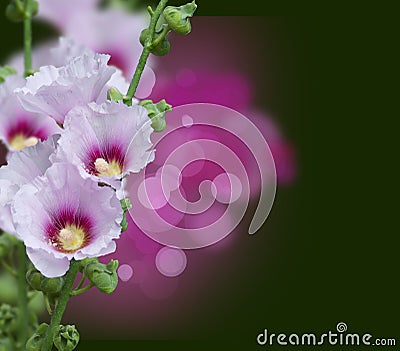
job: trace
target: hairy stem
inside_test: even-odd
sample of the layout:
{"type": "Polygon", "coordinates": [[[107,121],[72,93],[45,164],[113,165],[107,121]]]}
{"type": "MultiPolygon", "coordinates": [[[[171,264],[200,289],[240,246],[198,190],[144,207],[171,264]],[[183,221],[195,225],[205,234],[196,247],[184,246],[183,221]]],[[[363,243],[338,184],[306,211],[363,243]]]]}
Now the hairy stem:
{"type": "Polygon", "coordinates": [[[152,45],[157,23],[160,16],[168,1],[169,0],[161,0],[158,5],[156,9],[151,15],[151,19],[149,27],[149,31],[144,45],[142,53],[135,71],[127,93],[124,99],[124,101],[127,105],[131,105],[133,98],[137,88],[148,58],[150,54],[151,47],[152,45]]]}
{"type": "Polygon", "coordinates": [[[61,320],[67,304],[70,298],[71,291],[73,287],[74,282],[79,269],[79,262],[71,259],[70,267],[65,277],[65,282],[52,314],[51,321],[49,326],[46,332],[44,340],[42,346],[41,351],[51,351],[53,344],[53,339],[58,328],[61,322],[61,320]]]}
{"type": "Polygon", "coordinates": [[[71,296],[76,296],[81,294],[87,291],[93,287],[95,285],[91,283],[86,286],[82,288],[78,289],[75,290],[71,292],[71,296]]]}
{"type": "Polygon", "coordinates": [[[32,25],[31,21],[32,15],[32,0],[25,0],[25,8],[24,31],[24,59],[25,77],[32,74],[32,59],[31,55],[32,45],[32,25]]]}

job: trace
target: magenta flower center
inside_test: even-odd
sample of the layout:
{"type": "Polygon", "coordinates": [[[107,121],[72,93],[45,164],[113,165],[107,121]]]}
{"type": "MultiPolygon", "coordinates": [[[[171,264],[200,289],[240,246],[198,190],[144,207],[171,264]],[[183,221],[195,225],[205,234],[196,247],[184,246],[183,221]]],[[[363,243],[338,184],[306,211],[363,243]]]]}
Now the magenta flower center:
{"type": "Polygon", "coordinates": [[[23,119],[21,119],[12,125],[8,127],[7,134],[7,140],[11,147],[16,150],[21,150],[27,147],[36,145],[39,140],[46,140],[46,135],[42,130],[35,128],[32,122],[29,122],[23,119]]]}
{"type": "Polygon", "coordinates": [[[105,143],[101,148],[96,146],[96,147],[91,148],[87,154],[85,165],[88,173],[93,174],[100,177],[107,175],[108,176],[117,176],[122,174],[124,166],[124,159],[125,155],[123,146],[117,145],[113,145],[109,143],[105,143]]]}
{"type": "Polygon", "coordinates": [[[89,244],[91,239],[92,224],[88,217],[80,214],[79,212],[75,213],[70,210],[62,210],[56,212],[52,217],[51,222],[46,225],[45,229],[48,239],[49,244],[61,252],[66,253],[73,253],[89,244]]]}

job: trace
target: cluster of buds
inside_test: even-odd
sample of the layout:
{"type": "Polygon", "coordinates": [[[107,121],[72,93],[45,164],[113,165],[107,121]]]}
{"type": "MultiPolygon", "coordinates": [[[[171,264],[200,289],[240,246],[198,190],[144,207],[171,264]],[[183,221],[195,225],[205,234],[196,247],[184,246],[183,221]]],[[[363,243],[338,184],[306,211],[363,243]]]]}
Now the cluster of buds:
{"type": "MultiPolygon", "coordinates": [[[[144,29],[140,36],[140,41],[143,46],[149,45],[150,52],[154,55],[159,56],[163,56],[170,52],[170,43],[167,37],[170,32],[173,31],[180,35],[188,35],[191,31],[191,25],[190,20],[197,8],[195,1],[178,7],[172,6],[167,6],[163,12],[164,23],[161,23],[156,29],[152,43],[147,43],[149,33],[149,29],[144,29]]],[[[151,16],[154,12],[149,8],[151,16]]]]}
{"type": "MultiPolygon", "coordinates": [[[[53,344],[58,351],[71,351],[75,349],[79,342],[80,338],[79,333],[74,325],[65,325],[67,326],[60,325],[57,330],[53,339],[53,344]]],[[[49,327],[47,323],[42,323],[36,330],[29,340],[27,341],[26,348],[27,351],[40,351],[48,328],[49,327]]]]}
{"type": "Polygon", "coordinates": [[[49,300],[51,304],[55,305],[57,299],[61,291],[64,284],[64,277],[48,278],[44,276],[36,269],[32,268],[27,272],[26,277],[27,281],[31,288],[37,291],[41,291],[45,295],[46,295],[49,300]]]}
{"type": "Polygon", "coordinates": [[[17,326],[18,314],[18,309],[15,307],[11,306],[7,304],[2,304],[0,307],[0,337],[2,334],[7,335],[11,334],[16,330],[17,326]]]}

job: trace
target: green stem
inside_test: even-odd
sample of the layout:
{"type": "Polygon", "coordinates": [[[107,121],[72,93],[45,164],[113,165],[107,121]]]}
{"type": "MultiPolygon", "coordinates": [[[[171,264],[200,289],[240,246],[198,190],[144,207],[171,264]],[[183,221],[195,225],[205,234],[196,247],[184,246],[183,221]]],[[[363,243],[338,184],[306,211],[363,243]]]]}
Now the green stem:
{"type": "Polygon", "coordinates": [[[19,242],[17,247],[18,269],[18,274],[17,278],[18,286],[18,306],[19,310],[18,337],[18,345],[23,349],[25,348],[25,344],[27,340],[28,324],[28,307],[27,284],[26,280],[27,266],[27,262],[26,250],[25,246],[23,242],[19,242]]]}
{"type": "Polygon", "coordinates": [[[26,77],[32,74],[32,59],[31,55],[32,45],[32,25],[31,21],[32,15],[31,16],[32,10],[32,0],[26,0],[25,3],[25,8],[24,31],[24,57],[25,73],[25,77],[26,77]]]}
{"type": "Polygon", "coordinates": [[[137,88],[148,58],[150,54],[151,47],[152,45],[157,23],[160,16],[168,1],[169,0],[161,0],[158,5],[156,9],[153,13],[150,22],[148,35],[146,39],[144,47],[134,74],[127,93],[124,99],[125,104],[130,105],[132,104],[132,100],[137,88]]]}
{"type": "Polygon", "coordinates": [[[76,296],[85,292],[90,289],[95,285],[91,283],[89,284],[83,288],[79,289],[77,289],[71,292],[71,296],[76,296]]]}
{"type": "Polygon", "coordinates": [[[58,328],[61,322],[61,320],[67,304],[70,298],[71,291],[77,274],[79,270],[80,265],[78,261],[71,260],[70,267],[65,277],[65,282],[62,290],[55,307],[52,313],[51,321],[49,327],[48,327],[42,344],[41,351],[51,351],[53,344],[53,339],[58,328]]]}
{"type": "Polygon", "coordinates": [[[50,316],[51,316],[53,312],[50,304],[49,299],[47,295],[43,294],[45,305],[47,311],[50,316]]]}
{"type": "Polygon", "coordinates": [[[164,40],[171,30],[169,27],[169,25],[165,24],[162,30],[162,31],[152,43],[150,49],[152,49],[156,47],[158,45],[164,40]]]}
{"type": "Polygon", "coordinates": [[[76,290],[80,289],[83,285],[86,279],[86,277],[84,273],[82,273],[82,277],[77,287],[76,286],[76,290]]]}

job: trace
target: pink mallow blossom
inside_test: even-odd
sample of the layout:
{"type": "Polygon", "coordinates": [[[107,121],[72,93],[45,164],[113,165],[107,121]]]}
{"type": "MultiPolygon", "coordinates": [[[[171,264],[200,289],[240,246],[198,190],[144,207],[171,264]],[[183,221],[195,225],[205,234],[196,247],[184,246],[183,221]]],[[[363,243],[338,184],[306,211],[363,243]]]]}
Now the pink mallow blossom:
{"type": "Polygon", "coordinates": [[[51,117],[60,124],[62,124],[66,115],[73,107],[85,105],[90,102],[101,100],[106,101],[106,90],[107,84],[116,71],[116,69],[107,65],[109,59],[109,55],[95,54],[86,54],[74,58],[65,66],[58,67],[52,66],[47,66],[41,67],[39,72],[28,78],[25,86],[15,91],[25,109],[31,112],[42,113],[51,117]]]}
{"type": "Polygon", "coordinates": [[[82,172],[93,179],[112,185],[116,188],[120,188],[121,178],[130,173],[137,173],[154,159],[154,150],[150,150],[152,146],[150,138],[153,129],[146,109],[138,105],[128,107],[121,102],[113,102],[109,101],[100,105],[92,102],[86,106],[78,107],[70,111],[65,120],[65,129],[62,133],[59,143],[58,158],[67,160],[78,165],[82,172]]]}
{"type": "Polygon", "coordinates": [[[97,257],[114,252],[116,248],[114,240],[119,238],[121,231],[121,223],[123,211],[114,191],[108,187],[101,187],[91,179],[82,177],[74,165],[66,163],[54,163],[46,172],[44,176],[36,178],[34,182],[22,186],[15,196],[12,205],[12,213],[16,231],[19,238],[23,240],[26,247],[28,256],[36,268],[46,277],[55,277],[62,276],[68,271],[71,259],[81,260],[90,257],[97,257]]]}
{"type": "MultiPolygon", "coordinates": [[[[133,13],[127,12],[120,8],[99,8],[100,0],[40,0],[38,18],[48,22],[59,29],[61,35],[72,39],[76,42],[95,51],[110,55],[111,57],[109,64],[121,69],[127,79],[131,79],[133,73],[143,49],[139,41],[141,31],[148,26],[149,20],[147,13],[140,11],[133,13]]],[[[141,99],[145,98],[150,94],[155,82],[155,75],[151,67],[154,61],[150,60],[149,64],[145,68],[143,74],[136,92],[136,97],[141,99]]]]}
{"type": "Polygon", "coordinates": [[[56,145],[59,135],[54,135],[44,142],[39,142],[34,146],[26,148],[18,152],[12,153],[7,164],[0,168],[0,227],[9,233],[16,235],[11,213],[11,205],[15,195],[23,185],[33,181],[36,177],[43,176],[52,163],[50,159],[56,149],[56,145]]]}
{"type": "Polygon", "coordinates": [[[25,79],[16,75],[13,75],[6,78],[5,82],[0,85],[0,139],[7,147],[10,151],[18,151],[30,146],[36,145],[40,140],[45,140],[51,135],[60,132],[60,129],[57,125],[54,120],[43,114],[32,113],[24,110],[14,93],[14,89],[19,88],[25,85],[25,79]]]}

